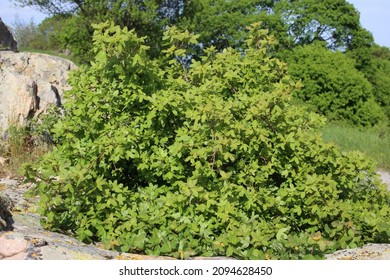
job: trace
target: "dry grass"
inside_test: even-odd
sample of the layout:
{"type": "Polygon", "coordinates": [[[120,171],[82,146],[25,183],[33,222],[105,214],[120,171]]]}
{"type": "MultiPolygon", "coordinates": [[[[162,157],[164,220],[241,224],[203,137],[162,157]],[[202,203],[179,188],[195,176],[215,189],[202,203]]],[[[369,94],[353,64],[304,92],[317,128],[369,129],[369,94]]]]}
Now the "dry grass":
{"type": "Polygon", "coordinates": [[[40,158],[50,149],[47,145],[34,140],[34,139],[28,132],[26,128],[15,126],[11,126],[4,135],[1,136],[0,145],[0,177],[22,177],[21,168],[25,163],[29,163],[37,161],[40,158]]]}

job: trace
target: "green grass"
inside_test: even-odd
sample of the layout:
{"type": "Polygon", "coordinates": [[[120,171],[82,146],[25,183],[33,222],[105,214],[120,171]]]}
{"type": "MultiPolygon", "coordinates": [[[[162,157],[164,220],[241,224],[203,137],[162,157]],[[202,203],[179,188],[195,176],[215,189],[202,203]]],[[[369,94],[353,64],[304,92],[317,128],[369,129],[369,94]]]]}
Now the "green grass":
{"type": "Polygon", "coordinates": [[[355,127],[339,124],[329,124],[322,129],[323,139],[327,142],[338,144],[342,149],[347,151],[356,150],[362,152],[377,161],[379,169],[390,171],[390,129],[385,127],[383,128],[363,128],[355,127]]]}

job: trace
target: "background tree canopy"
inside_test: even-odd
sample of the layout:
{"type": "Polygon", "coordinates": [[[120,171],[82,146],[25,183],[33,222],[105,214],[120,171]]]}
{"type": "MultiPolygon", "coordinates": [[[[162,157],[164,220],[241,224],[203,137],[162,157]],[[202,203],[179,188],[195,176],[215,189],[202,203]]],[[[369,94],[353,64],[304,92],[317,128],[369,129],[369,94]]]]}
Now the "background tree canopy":
{"type": "Polygon", "coordinates": [[[323,44],[313,44],[295,48],[292,52],[286,55],[286,60],[289,65],[289,73],[303,83],[303,88],[297,97],[314,106],[316,111],[327,116],[331,120],[343,120],[358,125],[374,125],[385,119],[384,111],[375,100],[372,86],[362,73],[356,69],[354,60],[342,53],[331,51],[325,48],[323,44]]]}
{"type": "MultiPolygon", "coordinates": [[[[199,42],[204,47],[213,46],[220,50],[227,47],[240,47],[243,43],[245,27],[254,22],[263,22],[263,28],[266,28],[283,43],[282,47],[292,48],[296,45],[306,45],[318,40],[326,41],[329,48],[334,49],[352,50],[358,48],[362,44],[354,41],[362,39],[357,35],[363,30],[359,21],[359,14],[353,6],[344,0],[330,0],[322,1],[308,0],[292,1],[284,0],[280,1],[260,0],[231,1],[219,0],[182,0],[168,1],[156,0],[138,1],[132,0],[114,1],[110,0],[100,1],[69,1],[13,0],[26,5],[34,6],[52,15],[71,15],[90,24],[107,20],[111,20],[122,27],[136,30],[139,35],[147,36],[150,47],[158,49],[161,42],[163,29],[167,26],[177,25],[181,28],[200,35],[199,42]]],[[[90,38],[91,42],[92,30],[89,26],[90,38]]],[[[89,24],[83,24],[84,27],[89,24]]]]}
{"type": "Polygon", "coordinates": [[[344,0],[326,0],[322,1],[310,0],[282,0],[277,3],[275,9],[278,14],[280,14],[288,28],[288,32],[296,44],[301,45],[305,45],[310,44],[316,41],[323,41],[327,43],[328,48],[335,50],[340,49],[344,50],[352,48],[352,43],[355,39],[354,35],[362,29],[359,18],[359,13],[351,4],[344,0]]]}

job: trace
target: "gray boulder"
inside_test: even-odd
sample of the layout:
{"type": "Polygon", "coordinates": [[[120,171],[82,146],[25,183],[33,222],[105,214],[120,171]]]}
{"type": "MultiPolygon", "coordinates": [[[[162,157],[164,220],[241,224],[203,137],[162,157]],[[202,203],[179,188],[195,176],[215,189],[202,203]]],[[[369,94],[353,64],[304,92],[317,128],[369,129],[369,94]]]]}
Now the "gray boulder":
{"type": "Polygon", "coordinates": [[[18,52],[17,43],[8,27],[5,25],[1,18],[0,19],[0,50],[9,50],[14,52],[18,52]]]}
{"type": "Polygon", "coordinates": [[[10,125],[24,125],[28,119],[38,115],[46,110],[50,104],[61,106],[64,91],[70,89],[67,80],[70,71],[77,69],[77,66],[69,60],[54,56],[43,54],[25,52],[21,53],[16,53],[8,51],[0,51],[0,131],[1,135],[10,125]]]}

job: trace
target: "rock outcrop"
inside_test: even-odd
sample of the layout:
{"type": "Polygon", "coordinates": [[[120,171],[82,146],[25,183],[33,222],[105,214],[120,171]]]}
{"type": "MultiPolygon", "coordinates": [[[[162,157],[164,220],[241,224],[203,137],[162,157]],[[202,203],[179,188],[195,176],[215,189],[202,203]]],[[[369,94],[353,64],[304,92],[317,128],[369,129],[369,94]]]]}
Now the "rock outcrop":
{"type": "Polygon", "coordinates": [[[0,19],[0,50],[9,50],[14,52],[18,52],[17,43],[8,27],[5,25],[1,18],[0,19]]]}
{"type": "Polygon", "coordinates": [[[340,250],[326,256],[327,260],[390,260],[390,244],[367,244],[364,246],[359,248],[340,250]]]}
{"type": "Polygon", "coordinates": [[[77,69],[77,66],[71,61],[61,58],[44,54],[32,53],[16,53],[8,51],[0,51],[0,133],[2,133],[12,124],[18,124],[22,125],[26,123],[27,119],[37,115],[46,109],[49,104],[54,104],[61,107],[63,92],[70,88],[67,82],[69,71],[77,69]]]}

